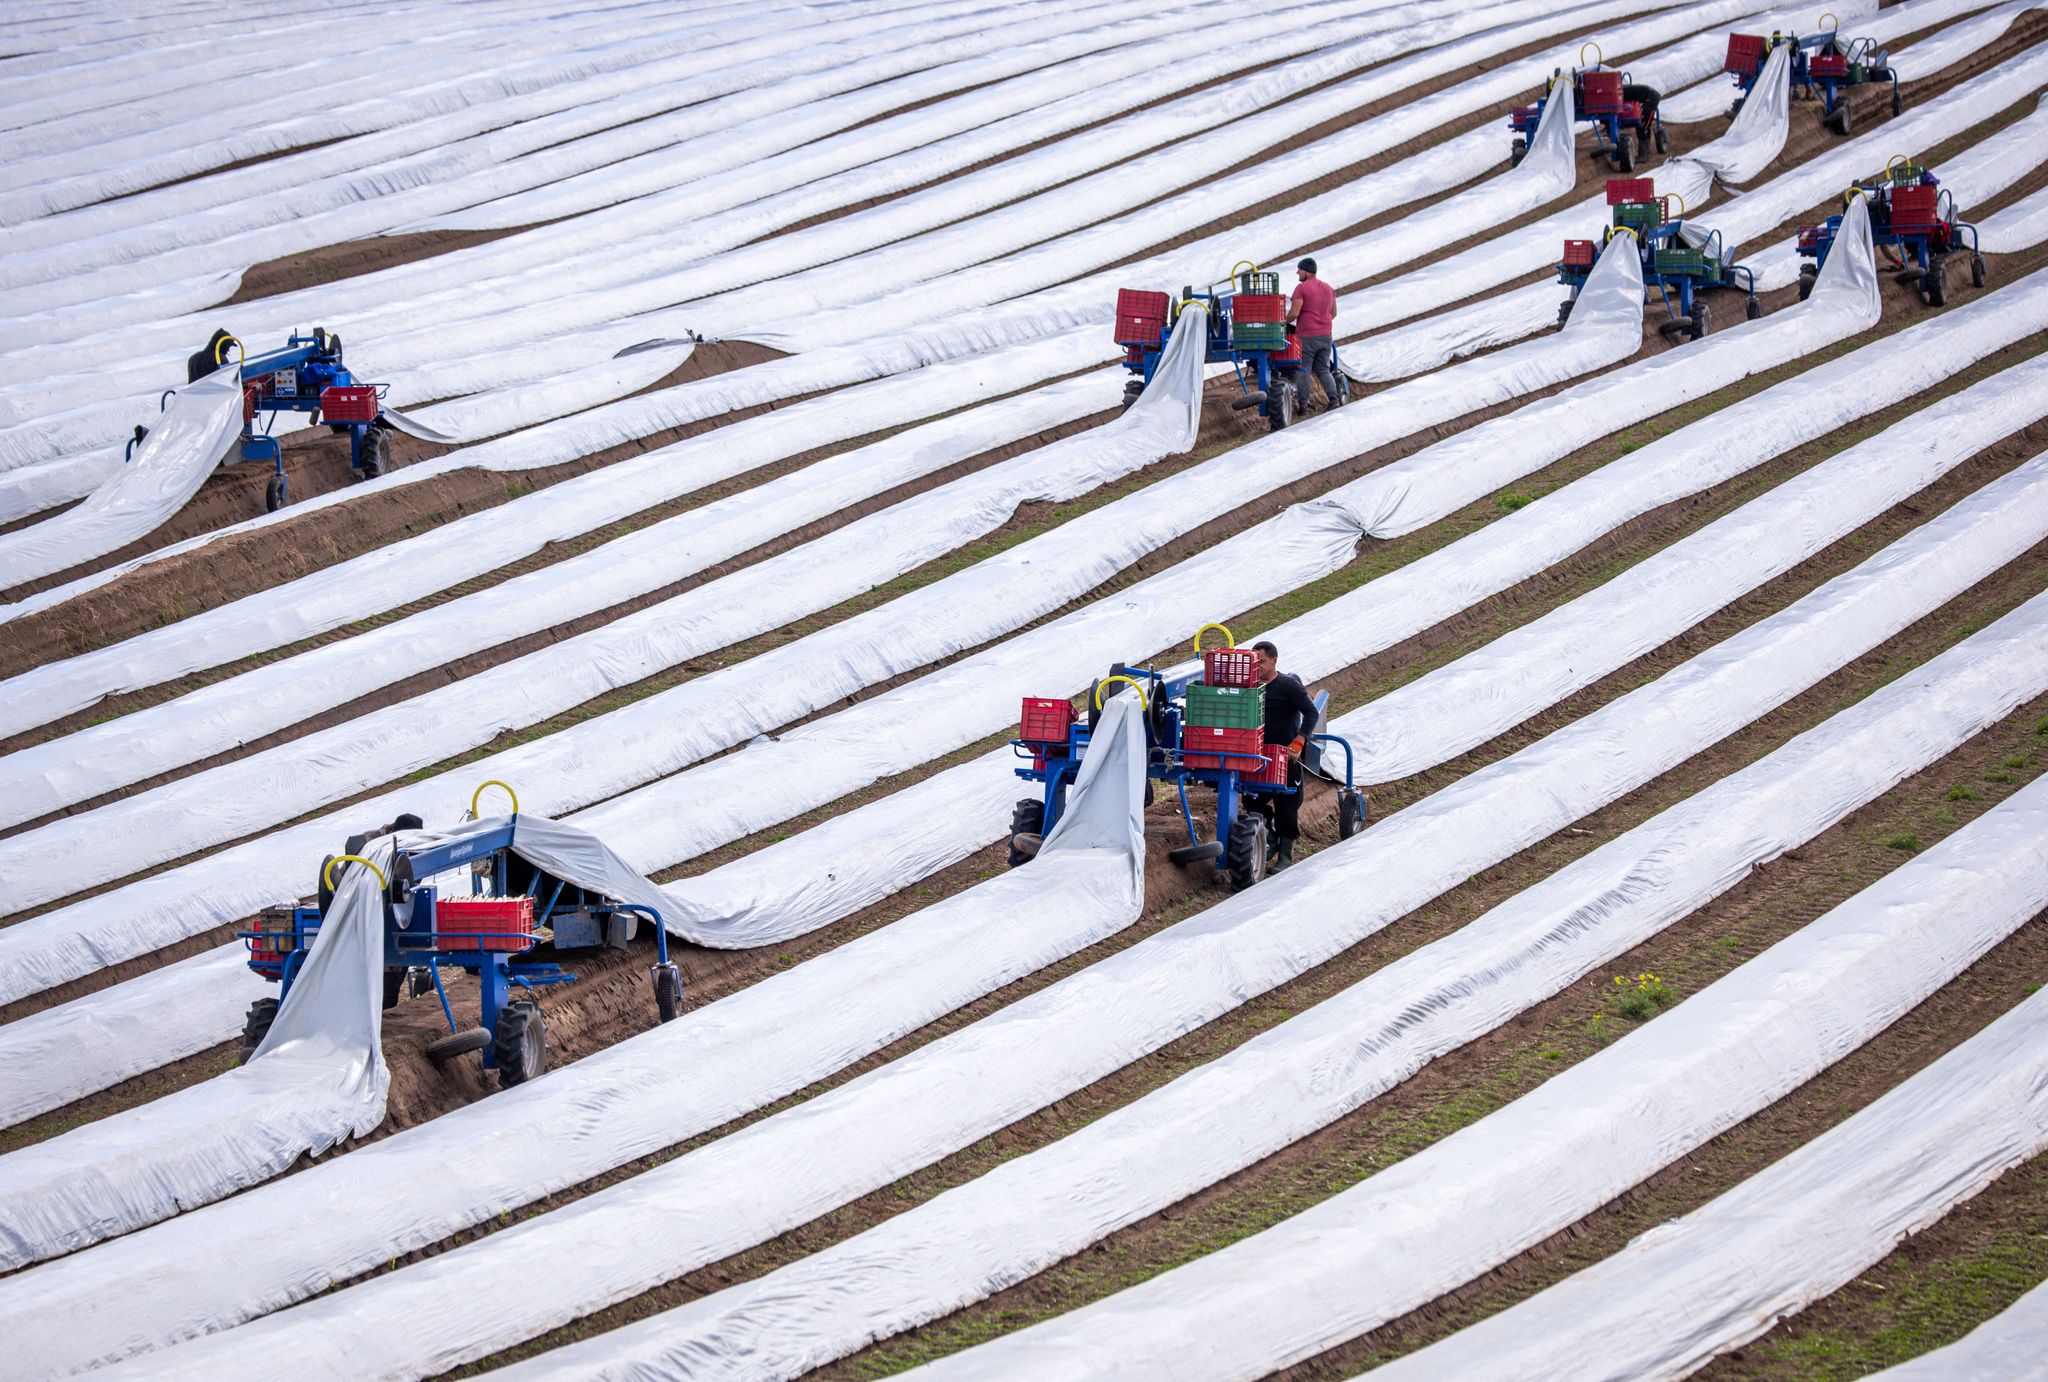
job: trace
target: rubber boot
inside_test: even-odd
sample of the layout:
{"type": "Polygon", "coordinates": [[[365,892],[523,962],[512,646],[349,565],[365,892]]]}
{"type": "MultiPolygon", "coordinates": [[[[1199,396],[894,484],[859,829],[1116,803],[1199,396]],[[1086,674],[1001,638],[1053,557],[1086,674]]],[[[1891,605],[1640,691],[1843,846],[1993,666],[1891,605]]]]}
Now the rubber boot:
{"type": "Polygon", "coordinates": [[[1281,871],[1290,866],[1292,862],[1292,855],[1295,842],[1291,837],[1278,840],[1270,859],[1268,873],[1281,871]]]}

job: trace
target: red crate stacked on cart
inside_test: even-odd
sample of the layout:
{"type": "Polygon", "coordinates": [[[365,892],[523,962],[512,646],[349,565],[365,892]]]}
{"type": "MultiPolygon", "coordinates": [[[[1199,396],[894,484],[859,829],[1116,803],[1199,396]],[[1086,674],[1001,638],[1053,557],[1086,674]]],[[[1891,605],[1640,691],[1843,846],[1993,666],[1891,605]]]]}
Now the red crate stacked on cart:
{"type": "Polygon", "coordinates": [[[1594,242],[1589,240],[1565,240],[1561,264],[1568,268],[1590,268],[1594,265],[1596,257],[1596,247],[1594,242]]]}
{"type": "Polygon", "coordinates": [[[1846,54],[1817,54],[1811,57],[1808,64],[1809,75],[1815,79],[1826,79],[1841,80],[1846,78],[1848,70],[1848,60],[1846,54]]]}
{"type": "Polygon", "coordinates": [[[1259,686],[1259,664],[1257,651],[1250,648],[1228,647],[1204,650],[1202,654],[1204,670],[1203,680],[1208,686],[1241,688],[1259,686]]]}
{"type": "Polygon", "coordinates": [[[442,949],[463,948],[463,939],[474,937],[478,948],[487,951],[521,952],[534,944],[534,900],[529,895],[510,898],[449,899],[435,903],[435,933],[442,949]]]}
{"type": "Polygon", "coordinates": [[[1760,36],[1741,34],[1730,34],[1724,65],[1724,72],[1743,75],[1758,71],[1765,60],[1768,40],[1760,36]]]}
{"type": "Polygon", "coordinates": [[[1289,753],[1287,745],[1264,745],[1265,764],[1262,769],[1248,776],[1247,780],[1268,785],[1287,786],[1289,781],[1289,753]]]}
{"type": "Polygon", "coordinates": [[[1019,739],[1028,743],[1064,746],[1068,742],[1070,729],[1074,721],[1073,706],[1065,699],[1026,697],[1022,701],[1019,739]]]}
{"type": "Polygon", "coordinates": [[[1118,292],[1115,342],[1127,346],[1154,346],[1163,341],[1170,307],[1170,299],[1167,293],[1125,289],[1118,292]]]}
{"type": "Polygon", "coordinates": [[[321,412],[326,421],[334,423],[357,422],[375,422],[379,409],[375,387],[363,385],[331,385],[322,390],[320,404],[321,412]]]}
{"type": "Polygon", "coordinates": [[[1891,188],[1889,195],[1889,209],[1890,227],[1893,232],[1924,233],[1932,231],[1937,220],[1939,190],[1936,186],[1923,185],[1891,188]]]}

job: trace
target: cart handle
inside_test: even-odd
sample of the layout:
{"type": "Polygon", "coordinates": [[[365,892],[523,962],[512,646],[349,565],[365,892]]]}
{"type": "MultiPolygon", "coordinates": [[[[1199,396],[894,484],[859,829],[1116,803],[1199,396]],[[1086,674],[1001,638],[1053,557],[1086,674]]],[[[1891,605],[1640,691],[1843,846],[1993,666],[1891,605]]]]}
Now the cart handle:
{"type": "Polygon", "coordinates": [[[496,786],[505,791],[511,801],[514,815],[519,814],[519,802],[515,791],[507,782],[493,779],[482,783],[474,790],[470,807],[470,818],[478,818],[478,807],[481,796],[488,787],[496,786]]]}
{"type": "Polygon", "coordinates": [[[1845,209],[1852,204],[1855,197],[1862,196],[1867,200],[1869,196],[1869,190],[1859,185],[1852,185],[1843,192],[1843,204],[1845,209]]]}
{"type": "Polygon", "coordinates": [[[1831,12],[1821,14],[1818,23],[1830,24],[1830,32],[1839,32],[1839,19],[1831,12]]]}
{"type": "Polygon", "coordinates": [[[1258,265],[1252,260],[1242,260],[1234,264],[1228,277],[1228,281],[1234,284],[1240,270],[1248,269],[1254,272],[1258,272],[1258,265]]]}
{"type": "Polygon", "coordinates": [[[1903,154],[1897,154],[1888,159],[1886,166],[1886,173],[1888,181],[1892,178],[1894,165],[1902,164],[1911,167],[1912,165],[1910,157],[1903,154]]]}
{"type": "Polygon", "coordinates": [[[1224,648],[1236,647],[1234,636],[1229,628],[1221,623],[1211,622],[1199,627],[1194,636],[1193,649],[1198,655],[1203,651],[1202,640],[1203,634],[1211,630],[1218,630],[1223,634],[1225,641],[1224,648]]]}
{"type": "Polygon", "coordinates": [[[1598,66],[1604,62],[1604,54],[1597,42],[1589,41],[1584,43],[1579,51],[1579,58],[1583,64],[1586,49],[1591,48],[1594,52],[1594,65],[1598,66]]]}
{"type": "Polygon", "coordinates": [[[1113,684],[1121,682],[1130,685],[1139,696],[1141,707],[1150,710],[1143,686],[1137,679],[1126,675],[1118,674],[1106,678],[1097,685],[1093,699],[1096,709],[1101,710],[1104,702],[1104,692],[1113,684]]]}
{"type": "MultiPolygon", "coordinates": [[[[1688,208],[1681,194],[1675,191],[1664,193],[1660,200],[1678,202],[1678,212],[1677,219],[1682,219],[1688,208]]],[[[1664,213],[1667,221],[1673,219],[1668,207],[1664,213]]]]}
{"type": "Polygon", "coordinates": [[[358,863],[369,869],[378,879],[381,887],[388,888],[388,881],[382,869],[368,858],[354,854],[346,854],[331,858],[324,869],[322,879],[323,885],[331,889],[334,885],[333,880],[333,870],[336,865],[347,862],[358,863]]]}
{"type": "Polygon", "coordinates": [[[224,351],[229,344],[233,344],[246,360],[246,351],[239,339],[231,335],[226,335],[214,346],[214,365],[219,366],[225,364],[224,351]]]}

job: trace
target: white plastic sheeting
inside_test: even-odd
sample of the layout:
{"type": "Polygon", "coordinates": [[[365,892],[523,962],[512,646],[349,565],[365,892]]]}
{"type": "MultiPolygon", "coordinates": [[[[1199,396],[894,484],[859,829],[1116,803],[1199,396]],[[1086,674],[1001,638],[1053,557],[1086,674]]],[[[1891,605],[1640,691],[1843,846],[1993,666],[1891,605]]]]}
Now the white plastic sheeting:
{"type": "Polygon", "coordinates": [[[387,414],[395,427],[406,433],[442,445],[462,444],[575,413],[652,386],[685,363],[695,351],[695,341],[653,340],[608,359],[534,383],[452,400],[407,414],[393,408],[387,414]]]}
{"type": "MultiPolygon", "coordinates": [[[[1575,1377],[1588,1379],[1678,1378],[1766,1332],[1774,1323],[1850,1282],[1895,1246],[2048,1144],[2048,995],[2039,993],[1854,1116],[1697,1211],[1634,1238],[1624,1251],[1442,1343],[1410,1356],[1382,1374],[1389,1379],[1575,1377]]],[[[2048,791],[2038,785],[1984,821],[1993,833],[2021,828],[2048,840],[2048,791]]],[[[1995,1374],[1947,1364],[1926,1375],[2021,1377],[2048,1367],[2038,1334],[2030,1352],[1995,1374]]]]}
{"type": "Polygon", "coordinates": [[[1756,82],[1726,134],[1684,157],[1709,168],[1724,181],[1744,184],[1763,171],[1781,151],[1789,132],[1791,46],[1780,45],[1773,47],[1756,82]]]}
{"type": "Polygon", "coordinates": [[[2041,189],[1989,217],[1978,226],[1981,248],[1988,253],[2011,253],[2031,248],[2048,238],[2048,189],[2041,189]]]}
{"type": "Polygon", "coordinates": [[[539,1197],[680,1141],[796,1091],[973,999],[1118,931],[1136,919],[1142,906],[1144,735],[1134,696],[1112,697],[1063,816],[1033,863],[531,1082],[271,1185],[0,1283],[0,1319],[53,1326],[12,1343],[11,1362],[25,1376],[50,1375],[238,1323],[539,1197]],[[237,1263],[234,1272],[193,1273],[192,1252],[237,1263]],[[279,1233],[280,1217],[318,1232],[279,1233]],[[444,1172],[458,1162],[464,1168],[458,1190],[444,1172]]]}
{"type": "MultiPolygon", "coordinates": [[[[1257,1377],[1316,1354],[1425,1303],[1567,1226],[1702,1142],[1791,1091],[1883,1029],[2048,904],[2048,866],[2035,787],[2022,810],[1986,816],[1696,996],[1507,1107],[1283,1223],[1134,1288],[932,1367],[925,1375],[1209,1379],[1257,1377]],[[1643,1091],[1676,1090],[1685,1098],[1645,1098],[1643,1091]]],[[[1916,682],[1961,671],[1965,682],[2006,683],[2007,709],[2040,692],[2041,659],[2024,641],[2040,639],[2048,597],[2039,598],[1919,671],[1916,682]],[[2014,692],[2007,669],[2018,661],[2032,689],[2014,692]],[[1990,665],[1984,648],[2003,641],[1990,665]]],[[[1552,931],[1595,922],[1617,899],[1593,894],[1552,931]]],[[[976,1236],[1025,1230],[993,1210],[976,1236]]],[[[563,1362],[601,1354],[600,1341],[560,1353],[563,1362]]],[[[1411,991],[1384,1015],[1420,1012],[1411,991]]],[[[1574,1374],[1606,1361],[1579,1356],[1568,1370],[1574,1374]]],[[[1624,895],[1645,882],[1638,876],[1617,880],[1624,895]]],[[[1673,861],[1669,851],[1652,862],[1651,878],[1673,861]]]]}
{"type": "Polygon", "coordinates": [[[0,588],[15,586],[108,553],[155,530],[186,503],[234,444],[243,424],[243,398],[238,367],[230,365],[176,391],[128,462],[79,506],[41,523],[0,536],[0,588]]]}
{"type": "MultiPolygon", "coordinates": [[[[1637,786],[1796,694],[2048,535],[2048,462],[2023,479],[2010,478],[1789,609],[1506,760],[1479,771],[1244,895],[1088,971],[1105,985],[1072,1013],[1116,1014],[1113,1020],[1066,1017],[1039,1045],[1072,1063],[1093,1039],[1118,1043],[1115,1060],[1039,1079],[1041,1103],[1125,1062],[1142,1016],[1159,1045],[1354,943],[1476,872],[1637,786]],[[1142,974],[1137,995],[1107,985],[1126,965],[1142,974]],[[1906,608],[1893,596],[1907,575],[1922,583],[1906,608]],[[1313,935],[1290,922],[1316,917],[1313,935]]],[[[1362,987],[1377,1001],[1365,1011],[1309,1015],[1067,1138],[798,1263],[528,1364],[511,1375],[642,1376],[691,1365],[749,1378],[788,1377],[1010,1285],[1092,1241],[1257,1160],[1354,1107],[1383,1083],[1357,1092],[1330,1070],[1363,1054],[1358,1032],[1436,1021],[1461,1010],[1472,982],[1457,964],[1438,1001],[1418,1000],[1415,982],[1362,987]]],[[[1202,1343],[1162,1343],[1158,1337],[1232,1330],[1243,1323],[1235,1314],[1143,1319],[1146,1343],[1133,1351],[1116,1343],[1137,1307],[1106,1329],[1095,1318],[1130,1293],[960,1358],[958,1374],[1062,1377],[1077,1370],[1180,1378],[1202,1373],[1202,1343]]],[[[1945,729],[1948,745],[2048,686],[2048,649],[2012,656],[2044,627],[2045,596],[1952,660],[1976,695],[1945,729]]],[[[1016,1004],[1002,1016],[1019,1023],[1059,988],[1016,1004]]],[[[1295,1243],[1295,1263],[1311,1277],[1324,1252],[1295,1243]]],[[[1304,1354],[1269,1351],[1247,1377],[1304,1354]]],[[[1541,996],[1539,991],[1482,1021],[1481,1032],[1541,996]]],[[[1825,797],[1839,766],[1805,780],[1825,797]]],[[[1850,809],[1853,788],[1834,799],[1833,817],[1850,809]]],[[[1539,933],[1556,943],[1554,908],[1539,933]]],[[[1912,769],[1873,774],[1887,786],[1912,769]]]]}
{"type": "Polygon", "coordinates": [[[1873,1376],[1891,1382],[2035,1382],[2048,1375],[2048,1284],[2031,1291],[2013,1305],[1956,1342],[1873,1376]]]}
{"type": "MultiPolygon", "coordinates": [[[[0,843],[0,911],[20,910],[41,876],[68,893],[79,886],[79,874],[43,875],[29,857],[78,861],[68,840],[81,830],[97,841],[98,878],[116,878],[200,847],[237,837],[433,763],[681,663],[853,598],[1002,525],[1023,502],[1067,500],[1193,445],[1199,423],[1207,313],[1195,306],[1181,312],[1172,340],[1141,400],[1114,421],[903,501],[780,555],[571,638],[346,722],[0,843]],[[130,841],[155,837],[144,853],[119,850],[108,825],[115,818],[131,819],[130,841]]],[[[971,646],[1057,605],[1062,589],[1035,572],[1040,549],[1063,545],[1050,534],[970,569],[899,602],[906,636],[920,623],[928,632],[962,616],[975,632],[954,645],[971,646]]],[[[741,947],[767,941],[703,927],[671,910],[671,929],[709,944],[741,947]]],[[[1142,492],[1120,506],[1137,512],[1153,507],[1142,492]]],[[[828,633],[812,636],[825,646],[847,642],[828,633]]],[[[1149,537],[1145,551],[1172,532],[1149,537]]],[[[404,637],[388,646],[418,646],[404,637]]]]}

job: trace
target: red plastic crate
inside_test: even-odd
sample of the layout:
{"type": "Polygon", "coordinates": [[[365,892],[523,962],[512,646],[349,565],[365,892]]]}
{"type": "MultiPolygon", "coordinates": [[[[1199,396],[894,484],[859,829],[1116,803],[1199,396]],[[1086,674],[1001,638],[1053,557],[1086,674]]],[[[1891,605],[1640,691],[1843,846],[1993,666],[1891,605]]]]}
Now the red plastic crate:
{"type": "Polygon", "coordinates": [[[1590,240],[1568,240],[1564,242],[1563,256],[1560,263],[1565,267],[1590,268],[1596,261],[1596,244],[1590,240]]]}
{"type": "Polygon", "coordinates": [[[1171,302],[1168,293],[1156,291],[1120,289],[1118,293],[1117,309],[1118,315],[1132,315],[1165,318],[1169,313],[1171,302]]]}
{"type": "Polygon", "coordinates": [[[1540,116],[1539,108],[1533,105],[1511,107],[1510,128],[1517,128],[1536,122],[1540,116]]]}
{"type": "Polygon", "coordinates": [[[1279,351],[1270,353],[1269,360],[1274,361],[1291,361],[1298,362],[1302,359],[1299,335],[1288,335],[1286,339],[1285,347],[1279,351]]]}
{"type": "Polygon", "coordinates": [[[1214,687],[1250,688],[1259,685],[1259,659],[1255,649],[1231,647],[1204,650],[1202,655],[1204,668],[1203,682],[1214,687]]]}
{"type": "Polygon", "coordinates": [[[1893,188],[1889,195],[1890,228],[1894,231],[1930,231],[1937,220],[1938,187],[1923,185],[1893,188]]]}
{"type": "Polygon", "coordinates": [[[1232,298],[1232,316],[1234,321],[1249,324],[1268,324],[1284,322],[1288,299],[1282,295],[1238,294],[1232,298]]]}
{"type": "Polygon", "coordinates": [[[1221,758],[1224,753],[1264,755],[1263,728],[1237,729],[1200,726],[1184,726],[1182,740],[1184,765],[1196,768],[1226,768],[1250,769],[1253,765],[1248,758],[1221,758]]]}
{"type": "Polygon", "coordinates": [[[1809,58],[1809,75],[1817,80],[1823,78],[1841,80],[1847,76],[1848,62],[1846,54],[1820,54],[1809,58]]]}
{"type": "Polygon", "coordinates": [[[1632,101],[1622,101],[1614,111],[1622,124],[1638,124],[1641,120],[1641,110],[1640,103],[1632,101]]]}
{"type": "Polygon", "coordinates": [[[1607,180],[1606,189],[1607,205],[1612,206],[1626,204],[1643,204],[1656,200],[1653,178],[1612,178],[1607,180]]]}
{"type": "Polygon", "coordinates": [[[1165,338],[1166,319],[1163,314],[1157,317],[1119,314],[1116,320],[1114,340],[1121,345],[1156,346],[1165,338]]]}
{"type": "Polygon", "coordinates": [[[330,386],[322,390],[320,401],[321,413],[326,421],[335,423],[352,422],[374,422],[380,412],[375,387],[364,385],[346,386],[330,386]]]}
{"type": "Polygon", "coordinates": [[[1724,65],[1724,72],[1746,75],[1759,70],[1763,64],[1767,51],[1767,41],[1764,37],[1744,34],[1730,34],[1724,65]]]}
{"type": "Polygon", "coordinates": [[[1026,742],[1064,745],[1068,740],[1070,729],[1074,721],[1073,706],[1064,699],[1025,697],[1022,701],[1019,738],[1026,742]]]}
{"type": "Polygon", "coordinates": [[[1289,784],[1289,754],[1287,745],[1264,745],[1263,749],[1266,760],[1264,767],[1256,773],[1247,774],[1248,780],[1270,785],[1285,786],[1289,784]]]}
{"type": "Polygon", "coordinates": [[[1620,72],[1604,71],[1588,71],[1581,76],[1583,110],[1591,114],[1606,114],[1616,112],[1623,103],[1622,78],[1620,72]]]}
{"type": "Polygon", "coordinates": [[[1816,224],[1798,227],[1798,248],[1802,250],[1817,250],[1823,227],[1816,224]]]}
{"type": "Polygon", "coordinates": [[[437,901],[435,908],[435,930],[440,948],[514,952],[526,950],[533,944],[534,904],[530,895],[513,898],[483,898],[437,901]],[[478,937],[473,943],[466,937],[478,937]]]}
{"type": "Polygon", "coordinates": [[[260,386],[245,386],[243,393],[244,401],[243,411],[245,423],[254,422],[260,386]]]}

